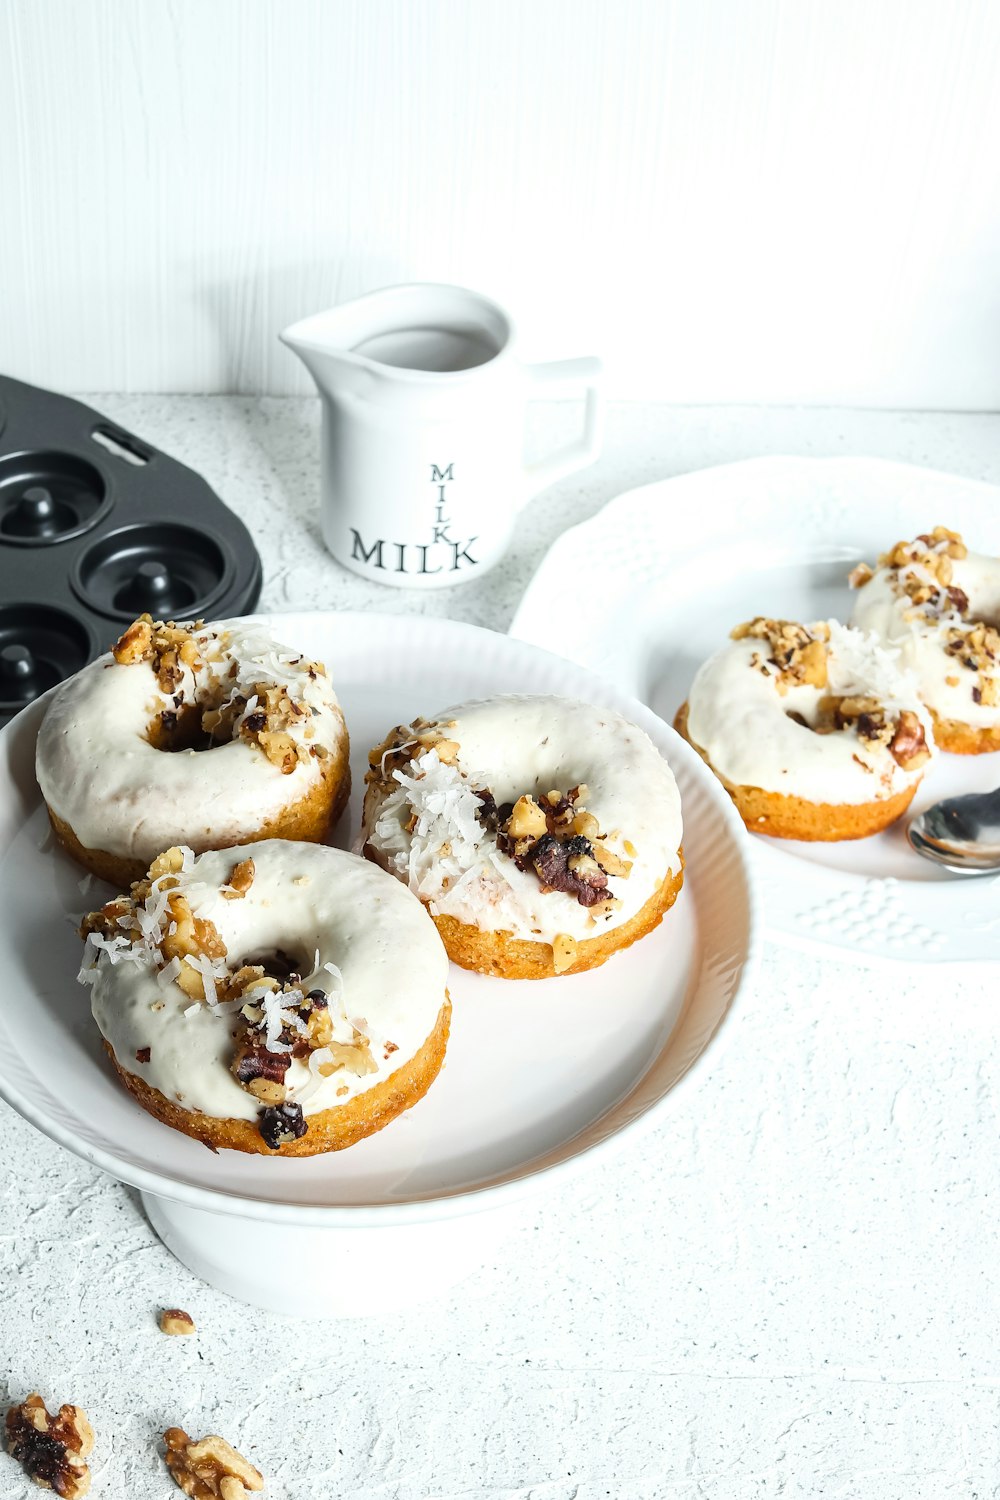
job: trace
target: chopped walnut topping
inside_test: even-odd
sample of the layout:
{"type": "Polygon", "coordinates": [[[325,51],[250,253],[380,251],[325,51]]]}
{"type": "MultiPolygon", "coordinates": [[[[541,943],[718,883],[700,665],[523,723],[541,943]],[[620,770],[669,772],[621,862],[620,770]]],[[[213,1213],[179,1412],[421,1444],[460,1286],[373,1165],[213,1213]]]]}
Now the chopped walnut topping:
{"type": "Polygon", "coordinates": [[[115,661],[120,665],[134,665],[147,661],[151,663],[159,685],[164,693],[173,693],[181,682],[185,666],[195,670],[200,664],[200,651],[194,632],[203,628],[204,622],[199,620],[192,625],[158,621],[153,621],[149,614],[144,614],[125,630],[112,649],[115,661]]]}
{"type": "Polygon", "coordinates": [[[588,908],[608,898],[607,875],[628,877],[633,864],[608,848],[597,819],[581,805],[586,788],[579,785],[564,793],[554,788],[541,798],[528,794],[498,808],[492,793],[482,788],[475,793],[482,804],[477,816],[481,824],[496,835],[498,851],[513,859],[519,870],[533,870],[544,891],[559,891],[573,896],[588,908]]]}
{"type": "Polygon", "coordinates": [[[326,1049],[330,1054],[330,1060],[318,1063],[318,1071],[322,1076],[328,1077],[343,1067],[358,1077],[377,1071],[377,1064],[371,1055],[369,1039],[357,1033],[356,1041],[352,1044],[329,1042],[326,1049]]]}
{"type": "Polygon", "coordinates": [[[828,627],[822,623],[808,627],[792,622],[757,617],[734,628],[730,636],[735,640],[748,638],[765,640],[770,648],[769,665],[775,669],[773,674],[777,690],[783,697],[791,686],[810,685],[821,689],[827,685],[827,653],[828,627]]]}
{"type": "Polygon", "coordinates": [[[152,651],[153,630],[151,617],[147,614],[132,623],[120,636],[112,649],[115,661],[120,665],[133,665],[148,659],[152,651]]]}
{"type": "Polygon", "coordinates": [[[166,1447],[165,1462],[176,1483],[191,1500],[244,1500],[248,1492],[260,1492],[264,1486],[263,1476],[227,1442],[217,1435],[209,1435],[198,1441],[192,1441],[183,1429],[174,1427],[163,1433],[166,1447]]]}
{"type": "Polygon", "coordinates": [[[919,534],[913,541],[898,541],[891,550],[879,557],[877,566],[899,569],[915,564],[924,568],[935,577],[942,586],[949,584],[952,576],[951,561],[964,559],[967,555],[967,549],[960,534],[937,525],[930,533],[919,534]]]}
{"type": "Polygon", "coordinates": [[[161,1310],[159,1318],[159,1328],[164,1334],[172,1336],[188,1336],[196,1332],[196,1326],[190,1315],[182,1309],[173,1308],[161,1310]]]}
{"type": "Polygon", "coordinates": [[[891,754],[901,768],[910,772],[918,769],[930,760],[930,751],[927,746],[923,727],[917,715],[911,711],[905,709],[900,715],[899,720],[889,747],[891,754]]]}
{"type": "Polygon", "coordinates": [[[895,571],[895,588],[906,596],[915,609],[934,616],[955,612],[963,616],[968,609],[968,599],[964,591],[952,584],[953,571],[952,562],[967,557],[967,549],[960,535],[940,526],[931,532],[921,534],[912,541],[901,541],[879,558],[877,565],[895,571]]]}
{"type": "Polygon", "coordinates": [[[208,919],[194,916],[186,897],[178,893],[170,893],[167,906],[171,921],[159,944],[165,961],[169,963],[175,957],[182,961],[177,981],[181,989],[194,1000],[205,1000],[204,974],[189,960],[204,957],[211,959],[227,957],[227,948],[214,924],[208,919]]]}
{"type": "Polygon", "coordinates": [[[8,1450],[21,1464],[28,1476],[39,1486],[51,1489],[64,1500],[76,1500],[89,1492],[91,1480],[90,1470],[84,1461],[94,1447],[93,1430],[83,1411],[74,1405],[64,1404],[55,1415],[49,1413],[41,1396],[33,1392],[22,1403],[10,1406],[6,1415],[6,1433],[8,1450]]]}
{"type": "Polygon", "coordinates": [[[283,775],[288,775],[296,768],[299,759],[298,748],[295,742],[287,732],[262,729],[256,734],[256,739],[268,760],[280,770],[283,775]]]}
{"type": "Polygon", "coordinates": [[[873,569],[867,564],[862,562],[855,567],[848,576],[848,584],[853,589],[859,589],[869,582],[874,575],[873,569]]]}
{"type": "MultiPolygon", "coordinates": [[[[917,770],[929,760],[931,753],[926,744],[923,727],[918,716],[908,709],[894,715],[874,697],[857,695],[838,698],[831,696],[820,699],[817,723],[804,726],[822,735],[842,730],[854,730],[859,739],[871,748],[887,747],[899,766],[908,771],[917,770]]],[[[855,760],[867,770],[872,768],[855,755],[855,760]]]]}
{"type": "Polygon", "coordinates": [[[260,1132],[272,1150],[306,1133],[307,1126],[299,1105],[288,1100],[285,1077],[293,1059],[304,1059],[317,1052],[316,1071],[325,1078],[343,1068],[360,1077],[377,1070],[368,1038],[355,1028],[351,1043],[333,1041],[333,1026],[325,991],[316,988],[304,996],[297,987],[298,976],[293,974],[281,985],[258,966],[246,966],[227,984],[226,994],[238,993],[238,983],[243,982],[247,1002],[238,1013],[243,1023],[231,1065],[232,1076],[266,1107],[259,1117],[260,1132]],[[264,989],[278,993],[281,1028],[276,1036],[269,1026],[267,1013],[259,1000],[264,989]]]}
{"type": "MultiPolygon", "coordinates": [[[[183,853],[180,847],[174,846],[157,856],[150,867],[147,876],[147,881],[152,882],[164,876],[179,874],[183,868],[183,853]]],[[[165,889],[165,883],[161,882],[165,889]]]]}
{"type": "Polygon", "coordinates": [[[523,795],[515,802],[506,826],[506,832],[509,837],[516,840],[525,839],[536,840],[546,833],[548,826],[546,813],[533,797],[523,795]]]}
{"type": "Polygon", "coordinates": [[[252,885],[255,874],[255,866],[252,858],[248,858],[238,862],[231,873],[228,880],[229,889],[223,890],[223,897],[231,900],[243,898],[252,885]]]}
{"type": "Polygon", "coordinates": [[[966,669],[977,674],[977,682],[971,686],[971,695],[974,702],[992,706],[1000,705],[1000,630],[984,622],[977,622],[969,626],[948,630],[945,640],[945,651],[966,669]]]}
{"type": "Polygon", "coordinates": [[[195,960],[226,958],[227,949],[215,925],[209,920],[195,916],[185,896],[174,889],[178,885],[177,874],[182,869],[183,857],[179,849],[170,849],[156,858],[144,880],[134,882],[129,896],[118,896],[99,910],[86,916],[80,926],[80,936],[86,939],[90,933],[97,933],[108,939],[126,937],[137,940],[141,931],[137,911],[152,895],[152,882],[159,881],[159,889],[170,892],[167,903],[167,927],[158,941],[164,967],[175,957],[181,962],[177,982],[182,991],[195,1000],[205,1000],[204,976],[195,960]]]}
{"type": "Polygon", "coordinates": [[[552,943],[553,965],[556,974],[563,973],[571,967],[577,958],[578,946],[573,937],[567,934],[561,933],[556,936],[552,943]]]}
{"type": "Polygon", "coordinates": [[[396,725],[382,742],[368,753],[369,769],[366,775],[366,783],[373,784],[390,778],[393,770],[401,768],[412,759],[418,759],[422,753],[434,750],[443,764],[455,765],[460,748],[459,742],[449,737],[445,731],[455,728],[455,721],[432,723],[424,718],[415,718],[410,725],[396,725]]]}

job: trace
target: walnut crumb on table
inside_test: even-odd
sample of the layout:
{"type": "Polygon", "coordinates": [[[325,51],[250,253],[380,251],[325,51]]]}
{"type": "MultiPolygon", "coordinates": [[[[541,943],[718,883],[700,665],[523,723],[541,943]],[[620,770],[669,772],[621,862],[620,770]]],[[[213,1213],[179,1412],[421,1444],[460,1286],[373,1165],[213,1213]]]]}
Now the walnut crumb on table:
{"type": "Polygon", "coordinates": [[[6,1415],[6,1436],[9,1453],[19,1461],[27,1475],[40,1487],[52,1490],[64,1500],[78,1500],[90,1491],[91,1475],[85,1460],[94,1447],[93,1430],[83,1411],[74,1405],[63,1404],[56,1414],[49,1414],[40,1395],[32,1393],[21,1403],[10,1406],[6,1415]]]}
{"type": "Polygon", "coordinates": [[[161,1310],[159,1317],[159,1328],[164,1334],[176,1336],[185,1336],[196,1332],[196,1326],[190,1315],[182,1309],[172,1308],[161,1310]]]}
{"type": "Polygon", "coordinates": [[[263,1476],[224,1439],[216,1435],[210,1435],[193,1442],[182,1428],[173,1427],[163,1433],[166,1447],[165,1461],[176,1483],[191,1500],[244,1500],[248,1493],[261,1491],[264,1486],[263,1476]]]}

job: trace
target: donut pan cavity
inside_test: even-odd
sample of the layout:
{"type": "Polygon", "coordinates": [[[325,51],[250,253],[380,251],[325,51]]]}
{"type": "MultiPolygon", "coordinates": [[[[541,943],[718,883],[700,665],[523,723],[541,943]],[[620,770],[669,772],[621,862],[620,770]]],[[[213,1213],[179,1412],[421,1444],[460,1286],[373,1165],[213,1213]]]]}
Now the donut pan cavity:
{"type": "Polygon", "coordinates": [[[253,609],[261,593],[261,562],[247,530],[201,476],[81,403],[0,375],[0,724],[106,649],[128,621],[145,611],[159,617],[187,618],[244,614],[253,609]]]}

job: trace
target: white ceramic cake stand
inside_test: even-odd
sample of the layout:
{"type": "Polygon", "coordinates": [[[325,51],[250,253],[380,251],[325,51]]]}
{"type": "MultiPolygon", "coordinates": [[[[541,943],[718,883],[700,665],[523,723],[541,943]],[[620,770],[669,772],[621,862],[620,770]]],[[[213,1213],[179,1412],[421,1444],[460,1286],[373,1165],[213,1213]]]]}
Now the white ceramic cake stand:
{"type": "Polygon", "coordinates": [[[434,1294],[488,1261],[530,1195],[544,1192],[662,1120],[725,1024],[748,973],[755,932],[745,834],[726,796],[690,749],[649,710],[556,656],[497,634],[443,620],[338,613],[271,617],[276,638],[326,662],[340,695],[352,737],[354,794],[337,836],[346,847],[357,829],[367,750],[397,722],[496,692],[563,693],[616,707],[646,729],[670,760],[682,791],[687,875],[681,897],[658,931],[593,973],[539,983],[490,980],[452,968],[453,1029],[444,1070],[425,1099],[379,1133],[346,1151],[300,1161],[212,1152],[147,1115],[119,1084],[105,1057],[83,987],[74,982],[81,951],[74,920],[112,893],[87,877],[51,841],[33,773],[33,750],[45,699],[20,714],[0,735],[0,929],[7,954],[0,1028],[0,1095],[37,1127],[77,1155],[140,1189],[150,1221],[167,1246],[196,1274],[231,1296],[281,1313],[310,1316],[384,1312],[434,1294]]]}

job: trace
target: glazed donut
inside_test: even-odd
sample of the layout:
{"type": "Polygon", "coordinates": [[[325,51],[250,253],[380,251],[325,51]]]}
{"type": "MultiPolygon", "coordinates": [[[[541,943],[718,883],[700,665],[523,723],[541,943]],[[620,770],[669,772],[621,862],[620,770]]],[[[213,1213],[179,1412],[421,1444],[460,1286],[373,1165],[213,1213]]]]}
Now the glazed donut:
{"type": "Polygon", "coordinates": [[[833,621],[809,625],[759,618],[735,628],[730,642],[700,668],[674,723],[723,783],[750,830],[779,837],[815,841],[861,838],[884,828],[905,811],[935,751],[931,723],[911,680],[902,676],[874,638],[833,621]]]}
{"type": "Polygon", "coordinates": [[[190,849],[172,848],[153,862],[145,880],[85,919],[80,932],[87,942],[80,979],[91,986],[93,1014],[120,1079],[143,1107],[156,1118],[208,1145],[255,1153],[300,1156],[341,1149],[378,1130],[422,1097],[442,1066],[449,1029],[446,953],[420,903],[381,870],[349,853],[326,846],[271,840],[195,857],[190,849]]]}
{"type": "Polygon", "coordinates": [[[970,552],[959,534],[937,526],[933,531],[899,543],[879,559],[875,571],[862,563],[851,575],[851,584],[859,590],[852,617],[853,624],[875,633],[888,647],[896,649],[900,665],[914,671],[920,696],[931,712],[938,748],[955,753],[970,754],[1000,750],[1000,559],[970,552]]]}
{"type": "Polygon", "coordinates": [[[153,622],[147,614],[127,629],[111,651],[58,687],[39,730],[35,772],[55,833],[69,852],[92,873],[121,887],[141,877],[161,849],[184,843],[198,852],[271,837],[316,841],[324,839],[348,799],[350,784],[348,735],[336,696],[323,667],[273,640],[257,626],[238,621],[189,626],[153,622]]]}
{"type": "Polygon", "coordinates": [[[401,880],[428,906],[452,960],[465,968],[506,978],[541,978],[593,968],[655,927],[681,891],[682,873],[680,800],[672,772],[647,735],[616,713],[568,699],[546,696],[505,696],[466,704],[394,729],[371,753],[359,849],[401,880]]]}

